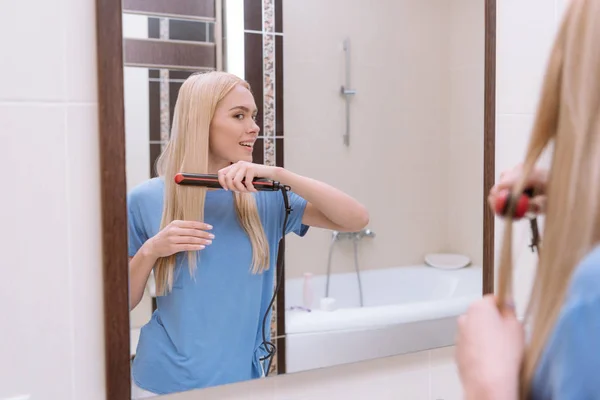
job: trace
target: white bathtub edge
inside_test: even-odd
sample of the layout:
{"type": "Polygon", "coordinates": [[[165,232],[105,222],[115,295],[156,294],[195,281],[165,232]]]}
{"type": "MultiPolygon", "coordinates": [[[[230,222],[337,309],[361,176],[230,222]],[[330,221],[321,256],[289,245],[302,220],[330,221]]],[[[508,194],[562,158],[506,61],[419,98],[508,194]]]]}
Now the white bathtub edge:
{"type": "Polygon", "coordinates": [[[286,312],[286,335],[316,333],[336,331],[361,330],[367,330],[378,329],[401,324],[439,319],[456,316],[465,312],[470,304],[482,296],[465,296],[461,297],[430,302],[359,308],[343,309],[331,311],[314,310],[310,312],[293,310],[286,312]]]}

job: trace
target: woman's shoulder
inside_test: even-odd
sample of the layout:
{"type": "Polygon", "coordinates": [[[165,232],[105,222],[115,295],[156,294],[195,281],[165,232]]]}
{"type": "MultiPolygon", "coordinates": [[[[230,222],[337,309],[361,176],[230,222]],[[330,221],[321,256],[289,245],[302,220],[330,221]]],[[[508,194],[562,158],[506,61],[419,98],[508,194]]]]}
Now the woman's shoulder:
{"type": "Polygon", "coordinates": [[[164,185],[164,181],[160,178],[151,178],[133,187],[129,192],[127,198],[127,204],[130,214],[137,215],[141,218],[148,213],[152,215],[156,214],[160,215],[163,203],[164,185]]]}
{"type": "Polygon", "coordinates": [[[138,201],[145,198],[156,196],[162,196],[164,188],[164,183],[163,179],[159,177],[155,177],[142,182],[136,185],[129,191],[128,196],[129,200],[138,201]]]}
{"type": "Polygon", "coordinates": [[[600,299],[600,245],[597,245],[582,259],[573,272],[567,295],[570,302],[575,303],[582,301],[593,299],[600,299]]]}
{"type": "Polygon", "coordinates": [[[600,245],[587,253],[574,270],[565,300],[554,326],[537,369],[532,385],[532,399],[560,398],[571,399],[585,399],[594,397],[600,390],[600,381],[596,377],[597,372],[600,368],[600,359],[597,355],[600,350],[600,245]]]}

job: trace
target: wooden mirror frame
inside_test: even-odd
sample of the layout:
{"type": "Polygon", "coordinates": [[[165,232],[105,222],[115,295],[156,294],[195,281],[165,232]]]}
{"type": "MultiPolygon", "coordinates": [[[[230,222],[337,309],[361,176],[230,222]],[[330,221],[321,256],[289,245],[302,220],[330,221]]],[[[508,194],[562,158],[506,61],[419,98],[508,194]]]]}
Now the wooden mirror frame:
{"type": "MultiPolygon", "coordinates": [[[[128,245],[126,198],[127,194],[126,177],[123,61],[122,0],[96,0],[96,14],[99,121],[99,145],[100,149],[103,258],[106,385],[107,398],[114,400],[130,400],[131,394],[130,361],[130,332],[128,282],[128,245]]],[[[485,0],[485,44],[484,181],[482,197],[483,218],[483,294],[492,293],[494,288],[494,217],[487,204],[487,195],[495,180],[495,96],[496,74],[496,0],[485,0]]]]}

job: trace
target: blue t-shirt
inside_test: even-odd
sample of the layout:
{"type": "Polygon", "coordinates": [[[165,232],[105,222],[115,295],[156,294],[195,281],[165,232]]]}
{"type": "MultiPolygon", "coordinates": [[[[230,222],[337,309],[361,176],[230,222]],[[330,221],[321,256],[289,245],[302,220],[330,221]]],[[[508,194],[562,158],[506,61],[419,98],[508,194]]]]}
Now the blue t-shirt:
{"type": "Polygon", "coordinates": [[[583,400],[600,399],[600,245],[587,255],[576,269],[573,274],[564,304],[542,356],[532,383],[532,400],[583,400]]]}
{"type": "MultiPolygon", "coordinates": [[[[133,380],[141,388],[157,394],[165,394],[248,380],[263,376],[263,367],[258,359],[267,354],[262,345],[262,321],[274,291],[274,274],[276,269],[278,244],[282,234],[285,209],[281,192],[259,192],[254,194],[270,251],[270,268],[261,274],[252,274],[252,246],[249,238],[238,221],[232,191],[208,190],[205,202],[205,222],[213,226],[211,231],[215,236],[213,243],[200,252],[195,277],[191,278],[187,264],[187,254],[180,252],[175,272],[173,289],[168,295],[157,297],[157,309],[147,324],[142,327],[132,370],[133,380]]],[[[159,232],[163,205],[164,183],[163,178],[154,178],[135,187],[128,196],[129,255],[134,256],[144,242],[159,232]]],[[[307,201],[288,191],[292,211],[287,222],[286,233],[293,232],[303,237],[309,228],[301,223],[307,201]]],[[[266,323],[266,339],[270,340],[270,313],[266,323]]]]}

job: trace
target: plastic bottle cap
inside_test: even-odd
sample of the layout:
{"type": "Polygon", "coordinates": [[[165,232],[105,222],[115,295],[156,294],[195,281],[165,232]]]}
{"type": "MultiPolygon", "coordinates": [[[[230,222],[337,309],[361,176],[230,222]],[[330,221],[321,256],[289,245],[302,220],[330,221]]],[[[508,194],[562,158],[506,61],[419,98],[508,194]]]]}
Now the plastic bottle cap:
{"type": "Polygon", "coordinates": [[[336,298],[327,297],[325,298],[321,298],[320,301],[320,306],[321,310],[326,311],[331,311],[335,310],[336,302],[336,298]]]}

